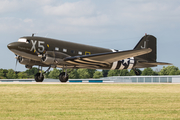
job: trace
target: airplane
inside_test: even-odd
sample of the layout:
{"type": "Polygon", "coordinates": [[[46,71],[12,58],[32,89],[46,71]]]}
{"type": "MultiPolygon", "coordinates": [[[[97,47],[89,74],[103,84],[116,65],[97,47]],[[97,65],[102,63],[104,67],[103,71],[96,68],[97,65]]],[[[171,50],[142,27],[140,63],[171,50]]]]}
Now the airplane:
{"type": "Polygon", "coordinates": [[[153,35],[149,35],[145,34],[140,40],[135,47],[131,50],[122,51],[113,49],[109,49],[92,46],[59,40],[49,38],[33,36],[35,35],[33,33],[32,36],[27,36],[19,38],[17,42],[10,43],[7,46],[16,56],[17,61],[21,64],[25,65],[26,68],[31,69],[35,65],[41,67],[41,70],[35,76],[35,82],[42,82],[44,79],[44,74],[52,68],[58,67],[63,69],[59,76],[59,80],[62,82],[68,82],[68,74],[67,69],[78,69],[80,68],[113,70],[118,69],[120,70],[125,69],[133,69],[137,75],[139,75],[138,71],[135,69],[140,68],[155,67],[158,65],[171,65],[170,63],[156,62],[157,55],[156,44],[157,40],[153,35]],[[43,73],[42,74],[42,67],[50,67],[43,73]]]}

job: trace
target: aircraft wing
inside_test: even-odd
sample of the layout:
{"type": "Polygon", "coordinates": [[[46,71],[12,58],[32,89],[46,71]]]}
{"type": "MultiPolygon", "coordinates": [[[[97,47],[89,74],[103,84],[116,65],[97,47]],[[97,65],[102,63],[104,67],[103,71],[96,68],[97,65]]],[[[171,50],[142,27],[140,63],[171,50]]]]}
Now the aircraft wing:
{"type": "Polygon", "coordinates": [[[65,58],[64,61],[65,61],[72,64],[82,64],[86,66],[91,65],[106,66],[114,62],[125,59],[132,57],[133,57],[149,53],[153,50],[149,48],[146,49],[132,50],[116,52],[111,52],[95,54],[79,56],[74,56],[65,58]]]}
{"type": "Polygon", "coordinates": [[[138,61],[139,63],[147,65],[173,65],[171,63],[159,62],[144,62],[138,61]]]}

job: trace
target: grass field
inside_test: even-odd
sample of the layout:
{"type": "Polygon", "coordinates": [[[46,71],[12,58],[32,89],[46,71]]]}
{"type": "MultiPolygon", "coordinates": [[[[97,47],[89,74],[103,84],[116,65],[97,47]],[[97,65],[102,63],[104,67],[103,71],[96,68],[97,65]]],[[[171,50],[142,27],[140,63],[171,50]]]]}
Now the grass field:
{"type": "Polygon", "coordinates": [[[180,84],[115,84],[59,84],[55,85],[41,84],[0,84],[0,119],[4,120],[19,119],[39,119],[43,120],[56,119],[67,120],[65,119],[73,120],[77,120],[81,119],[86,120],[93,119],[91,120],[99,119],[103,120],[110,119],[118,120],[123,119],[130,119],[128,120],[137,119],[180,119],[180,84]]]}

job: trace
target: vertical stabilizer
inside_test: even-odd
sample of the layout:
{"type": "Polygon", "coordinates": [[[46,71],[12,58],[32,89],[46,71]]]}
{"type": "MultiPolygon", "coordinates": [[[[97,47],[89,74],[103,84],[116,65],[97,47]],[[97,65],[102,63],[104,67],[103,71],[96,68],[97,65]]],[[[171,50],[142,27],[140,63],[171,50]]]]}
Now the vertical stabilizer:
{"type": "Polygon", "coordinates": [[[135,57],[135,59],[142,61],[147,61],[156,62],[156,37],[155,37],[151,35],[145,35],[145,36],[141,38],[141,39],[135,47],[134,49],[136,50],[146,48],[151,48],[152,49],[152,53],[151,51],[150,53],[135,57]]]}

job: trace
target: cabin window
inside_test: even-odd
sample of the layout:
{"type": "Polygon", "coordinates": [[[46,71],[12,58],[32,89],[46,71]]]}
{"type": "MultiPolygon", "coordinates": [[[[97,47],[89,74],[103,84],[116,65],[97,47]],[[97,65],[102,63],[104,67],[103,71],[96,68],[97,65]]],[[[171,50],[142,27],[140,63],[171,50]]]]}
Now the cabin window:
{"type": "Polygon", "coordinates": [[[27,43],[30,43],[30,40],[27,39],[27,43]]]}
{"type": "Polygon", "coordinates": [[[67,49],[63,49],[63,52],[67,52],[67,49]]]}
{"type": "Polygon", "coordinates": [[[87,52],[86,50],[85,55],[90,55],[91,53],[92,52],[87,52]]]}
{"type": "Polygon", "coordinates": [[[80,55],[82,55],[82,52],[80,51],[77,53],[80,55]]]}
{"type": "Polygon", "coordinates": [[[55,47],[55,51],[59,51],[59,48],[57,47],[55,47]]]}
{"type": "Polygon", "coordinates": [[[73,50],[71,50],[71,53],[75,53],[75,51],[73,50]]]}

